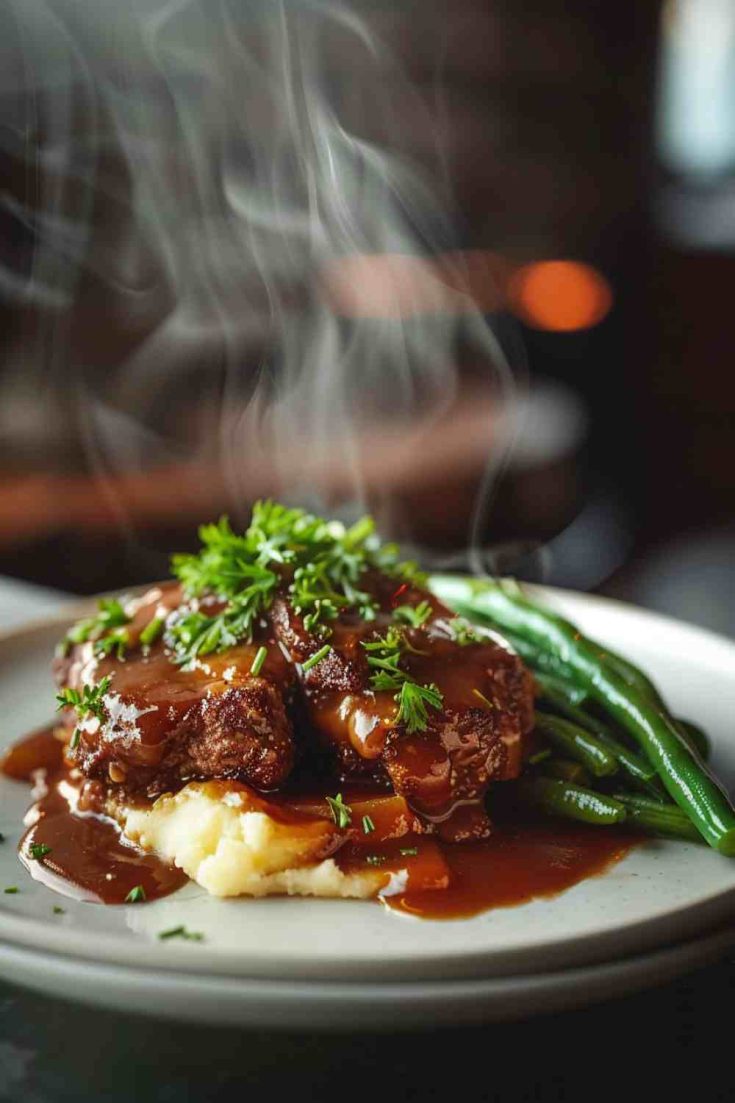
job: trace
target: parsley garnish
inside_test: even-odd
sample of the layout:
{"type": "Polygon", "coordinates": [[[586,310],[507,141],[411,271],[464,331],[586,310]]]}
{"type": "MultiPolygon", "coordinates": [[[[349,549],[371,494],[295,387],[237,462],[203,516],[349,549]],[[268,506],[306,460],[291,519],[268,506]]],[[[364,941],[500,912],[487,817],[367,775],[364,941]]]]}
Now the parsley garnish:
{"type": "Polygon", "coordinates": [[[383,637],[378,637],[372,641],[364,641],[362,645],[368,653],[367,661],[373,672],[370,680],[372,688],[378,692],[395,690],[394,699],[398,705],[395,723],[404,723],[409,734],[426,729],[428,725],[428,708],[441,709],[443,702],[442,692],[433,683],[422,685],[416,682],[409,673],[401,668],[400,663],[404,649],[408,646],[404,636],[398,628],[391,626],[383,637]]]}
{"type": "Polygon", "coordinates": [[[199,529],[203,548],[197,555],[174,555],[171,566],[190,599],[210,595],[226,601],[225,609],[211,618],[196,608],[175,620],[166,633],[166,641],[178,663],[191,664],[200,656],[225,649],[242,640],[252,641],[254,627],[270,606],[283,579],[290,578],[287,591],[295,612],[302,617],[305,631],[325,639],[331,632],[329,625],[344,609],[354,609],[364,619],[374,619],[376,608],[372,597],[359,586],[364,573],[374,568],[406,582],[419,583],[424,579],[413,562],[400,562],[396,545],[381,545],[374,534],[374,523],[367,516],[348,528],[337,522],[330,522],[299,509],[292,509],[268,500],[254,505],[250,524],[244,535],[234,533],[227,518],[199,529]]]}
{"type": "Polygon", "coordinates": [[[159,940],[167,940],[173,938],[180,938],[191,941],[203,941],[204,935],[200,932],[194,932],[188,931],[184,924],[158,933],[159,940]]]}
{"type": "Polygon", "coordinates": [[[448,627],[453,640],[461,646],[466,646],[472,643],[480,642],[480,638],[470,623],[461,617],[453,617],[448,623],[448,627]]]}
{"type": "Polygon", "coordinates": [[[151,619],[142,630],[139,637],[140,643],[144,648],[148,648],[156,641],[163,631],[165,620],[163,617],[157,616],[151,619]]]}
{"type": "Polygon", "coordinates": [[[267,657],[268,652],[266,646],[260,646],[253,660],[250,670],[250,674],[257,677],[260,673],[267,657]]]}
{"type": "Polygon", "coordinates": [[[125,903],[131,903],[146,902],[146,895],[143,885],[138,885],[131,889],[125,898],[125,903]]]}
{"type": "Polygon", "coordinates": [[[4,894],[8,894],[10,895],[19,893],[19,888],[15,886],[12,886],[4,888],[4,894]]]}
{"type": "Polygon", "coordinates": [[[340,829],[344,829],[350,826],[351,820],[352,809],[344,803],[340,793],[335,797],[326,796],[326,799],[335,823],[340,829]]]}
{"type": "Polygon", "coordinates": [[[57,905],[52,908],[53,914],[59,915],[61,915],[65,914],[65,909],[57,905]]]}
{"type": "MultiPolygon", "coordinates": [[[[109,599],[101,598],[98,603],[98,611],[95,615],[78,621],[67,634],[64,643],[67,649],[69,644],[80,644],[89,640],[99,641],[110,631],[128,624],[131,619],[118,599],[109,599]]],[[[102,653],[108,654],[109,650],[102,653]]]]}
{"type": "Polygon", "coordinates": [[[58,703],[57,712],[66,707],[73,707],[80,719],[84,719],[87,715],[93,715],[100,719],[104,719],[104,707],[103,699],[109,690],[111,683],[111,677],[107,676],[95,685],[85,685],[81,691],[71,688],[66,688],[60,691],[56,697],[58,703]]]}
{"type": "Polygon", "coordinates": [[[127,630],[123,628],[113,630],[109,635],[96,639],[93,645],[95,655],[100,656],[110,656],[116,652],[116,657],[121,660],[129,644],[129,636],[127,630]]]}
{"type": "Polygon", "coordinates": [[[408,848],[401,848],[398,852],[403,856],[418,856],[418,848],[414,847],[408,848]]]}
{"type": "Polygon", "coordinates": [[[307,672],[324,659],[332,650],[331,645],[325,644],[316,652],[304,661],[302,665],[302,671],[307,672]]]}
{"type": "Polygon", "coordinates": [[[386,856],[372,854],[366,856],[365,860],[367,864],[374,865],[380,865],[384,863],[388,860],[386,856]]]}
{"type": "Polygon", "coordinates": [[[52,852],[52,848],[46,844],[32,843],[29,848],[29,854],[31,859],[36,860],[40,860],[52,852]]]}
{"type": "Polygon", "coordinates": [[[393,614],[395,619],[404,623],[415,629],[421,628],[431,616],[432,612],[432,608],[428,600],[423,600],[417,606],[405,605],[401,605],[395,608],[393,614]]]}
{"type": "Polygon", "coordinates": [[[496,707],[490,699],[486,696],[477,688],[473,688],[471,693],[489,709],[492,710],[496,707]]]}
{"type": "Polygon", "coordinates": [[[374,823],[372,819],[369,815],[364,815],[362,819],[362,823],[363,833],[366,834],[372,833],[375,829],[374,823]]]}

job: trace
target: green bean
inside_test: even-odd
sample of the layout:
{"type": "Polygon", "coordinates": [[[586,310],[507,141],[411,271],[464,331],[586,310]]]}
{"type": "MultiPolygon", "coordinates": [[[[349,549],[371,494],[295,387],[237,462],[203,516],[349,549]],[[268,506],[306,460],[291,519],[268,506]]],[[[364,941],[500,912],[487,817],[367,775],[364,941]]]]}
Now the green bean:
{"type": "Polygon", "coordinates": [[[668,714],[650,680],[631,664],[606,652],[585,638],[570,622],[523,597],[518,588],[499,582],[474,580],[458,576],[436,575],[430,578],[430,585],[438,597],[454,608],[461,605],[466,614],[486,617],[503,631],[511,631],[550,653],[575,683],[588,690],[592,696],[621,727],[628,731],[654,766],[669,795],[690,819],[710,845],[726,855],[735,855],[735,812],[726,794],[682,736],[673,718],[668,714]]]}
{"type": "Polygon", "coordinates": [[[615,757],[596,737],[584,729],[564,719],[537,711],[536,716],[536,730],[541,732],[551,744],[583,765],[596,777],[604,777],[616,773],[618,766],[615,757]]]}
{"type": "Polygon", "coordinates": [[[581,786],[591,788],[593,784],[589,771],[579,762],[552,756],[543,761],[540,765],[540,773],[544,776],[553,778],[581,786]]]}
{"type": "Polygon", "coordinates": [[[700,727],[692,722],[681,718],[677,718],[676,723],[681,735],[687,742],[692,749],[706,762],[710,756],[711,750],[711,746],[709,738],[705,731],[700,727]]]}
{"type": "Polygon", "coordinates": [[[551,694],[560,694],[571,705],[578,708],[589,700],[589,694],[585,689],[575,685],[573,682],[567,681],[560,677],[540,672],[535,672],[535,679],[541,689],[547,691],[551,701],[551,694]]]}
{"type": "Polygon", "coordinates": [[[622,822],[626,819],[626,810],[621,802],[588,789],[564,781],[541,777],[526,777],[517,783],[517,791],[522,801],[546,813],[601,826],[610,825],[622,822]]]}
{"type": "Polygon", "coordinates": [[[657,776],[654,767],[641,756],[630,750],[616,738],[604,722],[590,715],[575,705],[566,691],[566,687],[558,683],[552,684],[547,681],[542,685],[542,697],[565,717],[595,735],[604,746],[613,753],[624,770],[634,779],[648,789],[650,784],[657,776]]]}
{"type": "Polygon", "coordinates": [[[628,822],[644,831],[659,835],[670,836],[698,843],[703,842],[702,837],[690,820],[675,804],[663,804],[643,798],[637,795],[616,792],[613,797],[625,807],[628,822]]]}

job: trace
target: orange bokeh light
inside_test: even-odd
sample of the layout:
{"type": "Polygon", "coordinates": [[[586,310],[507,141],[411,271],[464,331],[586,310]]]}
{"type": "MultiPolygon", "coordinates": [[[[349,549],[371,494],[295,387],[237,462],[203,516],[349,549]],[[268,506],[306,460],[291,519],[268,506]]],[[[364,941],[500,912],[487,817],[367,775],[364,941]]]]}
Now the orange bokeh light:
{"type": "Polygon", "coordinates": [[[549,331],[568,332],[589,328],[599,323],[607,314],[612,306],[613,296],[609,283],[596,269],[580,262],[565,260],[533,262],[517,270],[512,277],[508,289],[509,303],[514,312],[531,327],[549,331]]]}

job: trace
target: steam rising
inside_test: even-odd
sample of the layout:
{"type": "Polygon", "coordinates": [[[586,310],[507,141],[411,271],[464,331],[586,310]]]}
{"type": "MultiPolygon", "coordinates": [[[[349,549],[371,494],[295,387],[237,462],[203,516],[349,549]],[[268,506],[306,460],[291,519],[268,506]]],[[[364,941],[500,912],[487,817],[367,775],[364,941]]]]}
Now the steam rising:
{"type": "MultiPolygon", "coordinates": [[[[366,474],[365,441],[379,439],[382,447],[431,426],[454,401],[460,359],[482,362],[499,415],[512,393],[512,379],[492,332],[466,295],[460,310],[462,272],[443,273],[426,265],[421,283],[401,287],[400,308],[390,317],[341,310],[334,292],[349,259],[410,256],[420,261],[452,248],[451,207],[440,191],[441,160],[430,141],[410,156],[397,102],[410,105],[417,132],[432,135],[432,120],[375,33],[343,3],[291,3],[275,0],[13,0],[0,15],[5,57],[0,68],[0,141],[5,152],[25,167],[27,188],[0,196],[6,213],[33,236],[32,263],[24,267],[12,256],[0,266],[0,293],[31,308],[40,340],[34,365],[42,382],[59,379],[77,396],[79,423],[95,468],[108,475],[181,457],[205,457],[224,473],[233,516],[243,512],[254,488],[301,503],[352,512],[367,503],[379,512],[391,490],[384,477],[366,474]],[[92,285],[104,306],[90,323],[102,331],[109,326],[127,345],[110,370],[99,371],[73,341],[75,311],[92,285]],[[203,380],[214,380],[182,439],[161,423],[203,380]]],[[[474,523],[478,530],[488,487],[508,439],[496,428],[488,473],[474,523]]]]}

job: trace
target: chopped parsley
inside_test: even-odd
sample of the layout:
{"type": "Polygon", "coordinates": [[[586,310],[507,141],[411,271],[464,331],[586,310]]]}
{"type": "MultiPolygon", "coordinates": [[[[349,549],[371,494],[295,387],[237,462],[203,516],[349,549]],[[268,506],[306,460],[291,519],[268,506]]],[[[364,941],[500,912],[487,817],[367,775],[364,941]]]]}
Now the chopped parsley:
{"type": "Polygon", "coordinates": [[[151,619],[145,626],[140,633],[139,639],[141,644],[144,648],[149,648],[159,637],[163,631],[165,623],[165,619],[159,615],[151,619]]]}
{"type": "Polygon", "coordinates": [[[158,933],[159,940],[166,940],[174,938],[181,938],[190,941],[203,941],[204,935],[200,932],[189,931],[184,925],[181,925],[158,933]]]}
{"type": "Polygon", "coordinates": [[[266,646],[260,646],[253,660],[250,670],[250,674],[257,677],[260,673],[266,660],[268,652],[266,646]]]}
{"type": "Polygon", "coordinates": [[[316,652],[307,659],[302,665],[302,671],[307,672],[323,660],[332,650],[331,645],[325,644],[316,652]]]}
{"type": "Polygon", "coordinates": [[[102,657],[107,657],[115,654],[118,659],[122,660],[126,650],[129,645],[129,635],[127,630],[123,628],[114,629],[109,635],[102,637],[94,642],[93,647],[95,655],[102,657]]]}
{"type": "Polygon", "coordinates": [[[198,554],[178,554],[172,558],[172,571],[179,579],[189,600],[211,595],[227,603],[215,616],[207,616],[197,607],[175,619],[166,632],[166,641],[177,663],[190,665],[200,656],[225,649],[241,641],[252,641],[254,629],[271,604],[285,574],[290,580],[287,591],[295,612],[302,617],[305,631],[323,639],[331,635],[330,623],[345,609],[355,610],[364,619],[373,619],[376,611],[374,600],[359,584],[366,571],[374,568],[405,582],[418,582],[424,579],[413,562],[401,562],[395,545],[381,545],[374,533],[374,522],[367,516],[349,527],[268,500],[255,503],[250,525],[243,535],[234,532],[227,518],[199,529],[203,547],[198,554]]]}
{"type": "MultiPolygon", "coordinates": [[[[111,631],[122,627],[130,623],[131,619],[118,599],[114,598],[109,599],[103,598],[98,601],[98,611],[95,615],[78,621],[67,634],[62,645],[62,650],[67,651],[70,645],[83,643],[92,640],[96,642],[95,651],[97,651],[103,638],[111,631]]],[[[102,651],[104,655],[111,651],[102,651]]]]}
{"type": "Polygon", "coordinates": [[[480,638],[470,623],[464,618],[457,616],[448,621],[448,626],[452,639],[461,646],[466,646],[473,643],[480,642],[480,638]]]}
{"type": "Polygon", "coordinates": [[[415,606],[407,605],[401,605],[395,608],[393,614],[395,619],[406,624],[415,629],[421,628],[431,616],[432,612],[432,607],[428,601],[424,600],[415,606]]]}
{"type": "Polygon", "coordinates": [[[14,886],[4,888],[4,894],[12,895],[20,893],[18,887],[14,886]]]}
{"type": "Polygon", "coordinates": [[[386,856],[372,854],[366,856],[365,860],[367,864],[376,866],[383,864],[388,860],[386,856]]]}
{"type": "Polygon", "coordinates": [[[57,905],[52,909],[54,915],[61,915],[65,914],[65,909],[57,905]]]}
{"type": "Polygon", "coordinates": [[[352,809],[343,801],[341,793],[334,797],[327,796],[326,799],[334,821],[338,828],[343,829],[349,827],[351,823],[352,809]]]}
{"type": "Polygon", "coordinates": [[[362,828],[364,834],[369,834],[375,831],[375,827],[374,823],[372,819],[369,815],[364,815],[362,819],[362,828]]]}
{"type": "Polygon", "coordinates": [[[496,707],[490,699],[486,696],[477,688],[472,688],[472,694],[489,709],[492,710],[496,707]]]}
{"type": "Polygon", "coordinates": [[[131,903],[146,902],[146,894],[143,885],[138,885],[132,888],[125,898],[125,903],[131,903]]]}
{"type": "Polygon", "coordinates": [[[401,848],[398,852],[403,856],[418,856],[418,847],[410,847],[408,848],[401,848]]]}
{"type": "Polygon", "coordinates": [[[40,860],[52,852],[52,848],[45,844],[34,843],[29,846],[29,855],[32,860],[40,860]]]}
{"type": "Polygon", "coordinates": [[[367,662],[373,672],[370,681],[372,688],[377,691],[395,691],[394,698],[397,704],[396,723],[404,724],[409,734],[427,729],[429,719],[428,708],[441,709],[443,702],[442,693],[434,683],[420,685],[400,665],[403,653],[408,645],[401,631],[392,625],[384,635],[371,641],[363,641],[362,647],[368,652],[367,662]]]}

